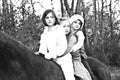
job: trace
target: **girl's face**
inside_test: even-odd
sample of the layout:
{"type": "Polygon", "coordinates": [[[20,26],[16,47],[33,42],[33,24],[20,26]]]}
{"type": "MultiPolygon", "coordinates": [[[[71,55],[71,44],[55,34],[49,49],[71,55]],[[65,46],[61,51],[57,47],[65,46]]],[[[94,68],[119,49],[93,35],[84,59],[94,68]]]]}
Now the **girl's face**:
{"type": "Polygon", "coordinates": [[[75,30],[79,30],[81,28],[80,21],[79,20],[75,20],[71,25],[71,28],[75,30]]]}
{"type": "Polygon", "coordinates": [[[50,14],[49,12],[45,18],[45,20],[48,26],[53,26],[55,22],[55,18],[53,14],[52,13],[51,11],[50,14]]]}
{"type": "Polygon", "coordinates": [[[70,27],[71,26],[67,25],[62,26],[65,28],[65,34],[68,34],[70,31],[70,27]]]}
{"type": "Polygon", "coordinates": [[[70,25],[68,21],[63,21],[62,23],[65,30],[65,34],[68,34],[70,31],[70,25]]]}

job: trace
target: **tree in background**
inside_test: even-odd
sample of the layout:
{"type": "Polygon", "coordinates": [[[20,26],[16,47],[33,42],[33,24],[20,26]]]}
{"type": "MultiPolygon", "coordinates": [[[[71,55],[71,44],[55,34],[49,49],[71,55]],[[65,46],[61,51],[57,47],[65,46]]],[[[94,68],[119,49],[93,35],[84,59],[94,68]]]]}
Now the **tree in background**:
{"type": "Polygon", "coordinates": [[[10,0],[10,3],[8,3],[8,0],[3,0],[2,3],[2,7],[3,7],[1,15],[0,15],[2,20],[1,21],[1,27],[0,25],[1,29],[0,30],[1,30],[7,33],[23,43],[31,50],[36,50],[37,48],[37,46],[39,42],[38,42],[40,37],[39,37],[42,32],[42,24],[40,20],[40,17],[36,15],[35,14],[34,4],[33,0],[27,1],[29,0],[23,0],[21,1],[21,5],[19,7],[15,8],[12,2],[12,0],[10,0]],[[26,5],[28,4],[32,4],[31,5],[27,7],[26,5]],[[30,7],[31,9],[32,7],[32,13],[31,11],[30,7]]]}

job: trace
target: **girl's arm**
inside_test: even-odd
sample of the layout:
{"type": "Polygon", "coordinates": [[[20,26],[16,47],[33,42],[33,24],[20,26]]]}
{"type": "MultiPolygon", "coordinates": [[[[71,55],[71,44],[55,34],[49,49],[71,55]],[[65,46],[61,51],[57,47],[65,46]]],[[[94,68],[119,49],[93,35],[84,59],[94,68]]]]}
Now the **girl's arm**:
{"type": "Polygon", "coordinates": [[[63,52],[65,53],[57,57],[59,58],[64,56],[72,51],[72,48],[76,41],[76,37],[72,36],[71,35],[71,39],[68,40],[67,48],[65,52],[63,52]]]}
{"type": "Polygon", "coordinates": [[[57,44],[57,45],[56,49],[54,53],[56,53],[56,57],[61,55],[64,54],[64,53],[67,48],[67,41],[65,33],[64,28],[60,26],[60,27],[57,33],[58,33],[57,44]]]}
{"type": "Polygon", "coordinates": [[[37,54],[42,53],[43,54],[47,54],[46,41],[45,43],[46,39],[46,32],[48,31],[48,27],[46,26],[45,25],[43,33],[41,34],[41,38],[39,44],[40,42],[39,51],[35,53],[37,54]]]}
{"type": "Polygon", "coordinates": [[[83,32],[82,31],[78,31],[76,34],[78,37],[78,42],[73,46],[72,51],[74,52],[81,48],[83,46],[85,37],[84,36],[83,32]]]}
{"type": "Polygon", "coordinates": [[[46,38],[44,33],[41,34],[40,45],[39,50],[36,54],[42,53],[43,54],[47,54],[46,42],[44,41],[46,41],[45,38],[46,38]]]}

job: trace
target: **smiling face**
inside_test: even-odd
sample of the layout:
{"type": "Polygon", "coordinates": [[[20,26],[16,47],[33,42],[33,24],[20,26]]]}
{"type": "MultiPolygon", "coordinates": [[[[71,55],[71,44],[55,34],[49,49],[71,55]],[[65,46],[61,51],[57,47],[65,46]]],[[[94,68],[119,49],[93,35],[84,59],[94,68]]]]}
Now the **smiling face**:
{"type": "Polygon", "coordinates": [[[50,14],[49,12],[45,18],[46,24],[49,26],[53,26],[55,23],[55,18],[53,14],[52,13],[51,11],[50,14]]]}
{"type": "Polygon", "coordinates": [[[80,20],[76,20],[72,22],[74,23],[71,24],[71,28],[74,30],[79,30],[82,26],[81,25],[81,21],[80,20]]]}

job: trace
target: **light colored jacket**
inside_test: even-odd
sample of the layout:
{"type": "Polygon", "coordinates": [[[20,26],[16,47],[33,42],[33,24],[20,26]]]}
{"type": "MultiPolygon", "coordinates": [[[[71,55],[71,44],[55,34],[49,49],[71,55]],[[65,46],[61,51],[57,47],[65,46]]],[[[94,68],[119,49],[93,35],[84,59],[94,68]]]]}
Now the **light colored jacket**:
{"type": "Polygon", "coordinates": [[[62,26],[58,25],[54,26],[54,28],[52,31],[48,31],[48,30],[47,26],[41,36],[40,45],[39,52],[45,55],[46,58],[56,58],[58,56],[62,55],[65,51],[67,48],[67,42],[64,29],[62,26]]]}
{"type": "Polygon", "coordinates": [[[84,39],[85,39],[84,35],[82,31],[78,31],[76,34],[77,38],[78,38],[77,42],[73,45],[72,50],[75,51],[79,50],[83,45],[84,43],[84,39]]]}

